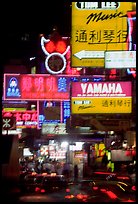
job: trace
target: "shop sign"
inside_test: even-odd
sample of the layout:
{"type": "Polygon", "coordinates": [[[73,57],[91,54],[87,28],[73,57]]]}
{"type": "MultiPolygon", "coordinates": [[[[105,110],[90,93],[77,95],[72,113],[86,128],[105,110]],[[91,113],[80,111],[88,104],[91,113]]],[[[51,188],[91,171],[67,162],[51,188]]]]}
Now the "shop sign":
{"type": "Polygon", "coordinates": [[[74,151],[74,158],[83,158],[84,156],[84,152],[82,151],[74,151]]]}
{"type": "Polygon", "coordinates": [[[49,158],[53,159],[57,158],[55,159],[65,159],[66,157],[66,151],[64,150],[60,150],[56,151],[49,151],[49,158]]]}
{"type": "Polygon", "coordinates": [[[55,76],[39,74],[38,75],[34,74],[12,74],[5,74],[4,77],[4,100],[55,100],[68,100],[69,98],[69,85],[70,79],[69,77],[64,75],[60,76],[61,75],[55,76]]]}
{"type": "Polygon", "coordinates": [[[71,38],[72,44],[71,42],[72,47],[71,48],[72,52],[71,61],[73,67],[104,67],[104,58],[94,58],[92,51],[98,51],[102,52],[111,50],[111,51],[115,50],[119,51],[120,50],[127,50],[127,46],[128,42],[127,40],[128,36],[127,27],[127,11],[132,11],[132,2],[72,2],[72,34],[71,38]]]}
{"type": "Polygon", "coordinates": [[[16,120],[16,128],[37,128],[37,123],[38,125],[37,118],[37,111],[31,111],[27,110],[29,111],[2,111],[2,115],[3,119],[6,117],[10,119],[8,120],[12,120],[12,118],[15,118],[16,120]]]}
{"type": "Polygon", "coordinates": [[[132,109],[132,97],[131,82],[127,82],[118,81],[114,82],[97,82],[99,83],[93,82],[85,82],[87,83],[79,82],[72,82],[72,86],[71,105],[71,110],[72,114],[95,113],[131,113],[132,109]]]}
{"type": "Polygon", "coordinates": [[[64,123],[52,124],[54,123],[49,123],[45,124],[42,124],[42,134],[57,134],[55,135],[60,134],[67,134],[66,129],[66,124],[64,123]]]}
{"type": "Polygon", "coordinates": [[[5,115],[3,116],[2,117],[2,129],[5,130],[12,130],[10,129],[15,130],[16,128],[16,121],[15,123],[16,119],[13,115],[13,117],[10,117],[5,115]]]}
{"type": "Polygon", "coordinates": [[[105,52],[105,68],[120,68],[118,69],[125,68],[136,68],[136,51],[109,51],[105,52]]]}

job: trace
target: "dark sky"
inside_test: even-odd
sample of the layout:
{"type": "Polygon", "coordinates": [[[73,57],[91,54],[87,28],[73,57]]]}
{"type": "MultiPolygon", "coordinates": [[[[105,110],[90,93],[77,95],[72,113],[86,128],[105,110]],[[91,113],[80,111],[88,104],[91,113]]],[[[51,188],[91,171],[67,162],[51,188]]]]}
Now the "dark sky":
{"type": "Polygon", "coordinates": [[[58,31],[61,36],[69,36],[70,38],[71,32],[71,2],[67,1],[45,1],[41,2],[37,0],[38,1],[32,1],[32,5],[29,1],[19,1],[13,2],[15,1],[6,2],[1,9],[4,11],[1,15],[2,22],[1,26],[2,36],[1,40],[2,58],[4,63],[10,58],[19,57],[23,55],[28,55],[30,51],[32,54],[36,52],[39,34],[43,33],[45,36],[49,36],[55,26],[58,28],[58,31]],[[22,40],[26,38],[28,40],[22,40]],[[28,35],[29,33],[29,37],[27,37],[28,35]]]}

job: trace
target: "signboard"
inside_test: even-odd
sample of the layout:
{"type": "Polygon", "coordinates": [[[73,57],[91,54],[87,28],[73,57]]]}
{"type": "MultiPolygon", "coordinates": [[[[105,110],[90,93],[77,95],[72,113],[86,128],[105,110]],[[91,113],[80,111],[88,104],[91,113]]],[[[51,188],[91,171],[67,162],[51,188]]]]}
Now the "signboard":
{"type": "Polygon", "coordinates": [[[45,66],[48,72],[52,74],[58,74],[63,73],[64,69],[65,70],[67,63],[66,55],[70,48],[69,44],[68,46],[66,40],[68,39],[61,37],[61,39],[56,42],[52,41],[54,40],[46,39],[43,35],[41,38],[41,47],[46,56],[45,62],[45,66]]]}
{"type": "Polygon", "coordinates": [[[121,150],[117,149],[119,150],[111,150],[111,160],[112,162],[121,161],[132,161],[133,157],[130,153],[128,156],[128,150],[121,150]]]}
{"type": "Polygon", "coordinates": [[[71,97],[71,113],[74,114],[81,114],[102,113],[131,113],[132,109],[132,88],[131,82],[126,81],[122,82],[123,81],[119,81],[113,82],[115,81],[111,82],[97,82],[99,83],[93,82],[85,82],[87,83],[79,82],[72,82],[72,85],[71,90],[72,88],[71,97]]]}
{"type": "Polygon", "coordinates": [[[69,81],[70,83],[69,77],[62,75],[55,76],[39,74],[38,75],[34,74],[25,74],[21,75],[17,74],[9,75],[11,74],[5,74],[4,77],[4,100],[48,100],[64,100],[69,99],[69,81]]]}
{"type": "Polygon", "coordinates": [[[38,105],[39,117],[39,128],[41,128],[42,124],[53,123],[66,123],[67,118],[71,117],[70,116],[70,101],[39,101],[38,105]]]}
{"type": "Polygon", "coordinates": [[[72,66],[75,67],[79,66],[84,67],[104,67],[104,60],[103,56],[100,56],[100,59],[93,55],[93,51],[99,51],[99,54],[104,51],[115,50],[127,50],[127,11],[132,11],[132,2],[72,2],[72,27],[71,40],[72,54],[71,58],[72,66]]]}
{"type": "MultiPolygon", "coordinates": [[[[37,123],[38,125],[37,118],[37,111],[31,111],[27,110],[29,111],[2,111],[2,115],[3,119],[3,121],[5,117],[9,119],[9,120],[13,120],[11,119],[15,118],[15,122],[16,126],[15,130],[17,128],[37,128],[37,123]]],[[[4,128],[6,125],[5,123],[4,128]]],[[[10,125],[10,122],[9,123],[10,125]]]]}
{"type": "Polygon", "coordinates": [[[105,52],[105,68],[114,68],[112,67],[117,68],[136,68],[136,51],[109,51],[105,52]]]}
{"type": "MultiPolygon", "coordinates": [[[[128,18],[128,43],[129,41],[128,46],[128,50],[132,50],[136,51],[136,11],[129,11],[127,12],[128,18]]],[[[136,68],[128,68],[127,70],[128,74],[132,74],[134,76],[132,77],[136,77],[136,68]]]]}
{"type": "Polygon", "coordinates": [[[67,134],[66,129],[66,124],[64,123],[60,123],[56,124],[52,123],[47,123],[49,124],[43,124],[42,127],[42,134],[57,134],[55,135],[60,134],[67,134]]]}
{"type": "Polygon", "coordinates": [[[15,117],[10,117],[5,115],[5,116],[2,117],[2,129],[5,130],[12,130],[10,129],[15,130],[16,128],[16,121],[15,117]]]}

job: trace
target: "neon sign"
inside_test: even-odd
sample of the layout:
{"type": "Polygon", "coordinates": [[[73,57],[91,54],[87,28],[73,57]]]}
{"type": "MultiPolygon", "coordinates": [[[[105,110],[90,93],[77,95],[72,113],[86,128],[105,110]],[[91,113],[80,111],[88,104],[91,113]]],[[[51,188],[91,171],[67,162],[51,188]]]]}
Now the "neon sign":
{"type": "Polygon", "coordinates": [[[2,117],[7,117],[11,118],[15,117],[16,119],[16,128],[37,128],[37,123],[38,125],[37,118],[37,111],[31,111],[27,110],[29,111],[2,111],[2,117]]]}
{"type": "MultiPolygon", "coordinates": [[[[41,75],[25,74],[21,75],[17,74],[14,74],[14,76],[10,74],[5,74],[4,77],[4,100],[65,100],[69,99],[69,77],[64,76],[60,75],[62,76],[41,75]],[[18,92],[19,94],[9,94],[9,84],[11,80],[13,77],[17,79],[15,80],[18,81],[18,87],[19,85],[18,92]]],[[[14,89],[13,93],[18,93],[15,90],[15,86],[14,89]]],[[[11,92],[12,93],[12,89],[11,92]]]]}
{"type": "Polygon", "coordinates": [[[16,96],[14,97],[20,97],[20,92],[18,86],[18,81],[16,77],[11,77],[9,81],[9,82],[7,90],[7,96],[14,96],[12,97],[16,96]]]}
{"type": "MultiPolygon", "coordinates": [[[[128,19],[128,40],[127,38],[128,42],[128,50],[132,50],[136,51],[136,11],[129,11],[131,12],[127,12],[128,17],[127,21],[128,19]]],[[[136,68],[127,68],[127,72],[128,74],[132,74],[134,76],[132,77],[136,77],[136,68]]]]}
{"type": "Polygon", "coordinates": [[[70,116],[70,101],[64,101],[60,102],[56,101],[39,101],[38,105],[39,113],[39,128],[43,127],[42,126],[42,124],[55,123],[66,123],[67,118],[70,116]]]}
{"type": "Polygon", "coordinates": [[[126,81],[106,82],[89,82],[85,83],[81,82],[72,82],[72,87],[71,106],[71,110],[72,114],[99,113],[131,113],[132,111],[132,86],[131,82],[126,81]]]}
{"type": "Polygon", "coordinates": [[[53,41],[49,39],[45,39],[43,35],[41,38],[41,47],[46,56],[45,62],[45,66],[48,72],[52,74],[58,74],[62,73],[65,69],[67,64],[67,60],[66,60],[65,56],[67,53],[69,49],[69,46],[66,46],[65,40],[61,40],[57,42],[53,42],[53,41]]]}

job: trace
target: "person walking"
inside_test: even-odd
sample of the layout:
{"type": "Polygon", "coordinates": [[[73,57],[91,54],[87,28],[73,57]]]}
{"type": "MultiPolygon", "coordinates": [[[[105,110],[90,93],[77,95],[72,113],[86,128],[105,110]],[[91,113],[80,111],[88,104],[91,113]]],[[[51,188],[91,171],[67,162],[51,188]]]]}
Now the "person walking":
{"type": "Polygon", "coordinates": [[[108,159],[106,153],[105,153],[102,158],[102,167],[106,169],[104,170],[107,170],[108,159]]]}
{"type": "Polygon", "coordinates": [[[78,165],[76,163],[74,166],[74,181],[77,182],[78,180],[78,165]]]}

